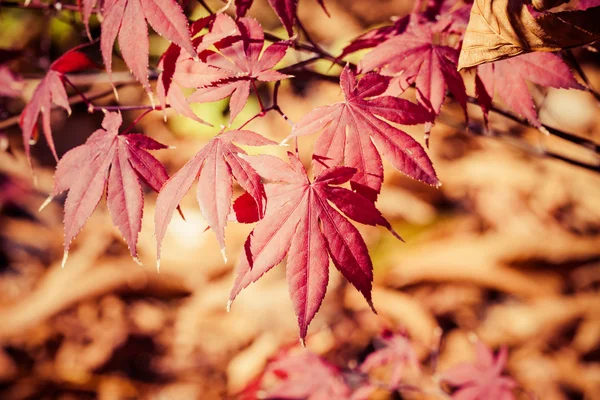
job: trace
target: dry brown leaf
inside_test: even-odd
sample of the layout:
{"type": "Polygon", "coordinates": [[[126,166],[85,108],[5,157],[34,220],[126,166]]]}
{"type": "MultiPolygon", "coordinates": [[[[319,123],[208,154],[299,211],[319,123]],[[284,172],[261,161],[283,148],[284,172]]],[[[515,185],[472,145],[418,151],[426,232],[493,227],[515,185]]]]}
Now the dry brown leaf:
{"type": "Polygon", "coordinates": [[[600,39],[600,7],[596,7],[583,11],[569,11],[544,14],[536,18],[531,15],[526,6],[521,0],[476,0],[473,5],[458,64],[459,69],[471,67],[484,63],[509,58],[524,53],[536,51],[555,51],[584,45],[600,39]]]}

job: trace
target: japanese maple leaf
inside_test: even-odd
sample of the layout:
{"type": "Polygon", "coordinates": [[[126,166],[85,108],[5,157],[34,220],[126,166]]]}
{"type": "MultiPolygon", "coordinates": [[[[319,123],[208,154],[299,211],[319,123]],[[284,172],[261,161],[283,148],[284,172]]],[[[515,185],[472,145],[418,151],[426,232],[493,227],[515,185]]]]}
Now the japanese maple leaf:
{"type": "Polygon", "coordinates": [[[94,132],[83,145],[76,147],[65,154],[58,164],[55,174],[53,197],[68,189],[64,210],[64,251],[63,266],[66,261],[70,245],[94,210],[107,188],[107,202],[113,223],[117,226],[127,243],[133,258],[137,260],[136,244],[140,230],[143,211],[143,196],[140,179],[150,186],[157,193],[169,177],[163,165],[146,151],[168,148],[145,135],[137,134],[118,135],[118,130],[122,122],[121,114],[109,112],[105,115],[101,129],[94,132]]]}
{"type": "Polygon", "coordinates": [[[148,65],[149,43],[146,20],[158,34],[181,47],[192,56],[196,57],[196,52],[192,44],[188,27],[187,19],[178,3],[174,0],[106,0],[103,4],[103,20],[101,26],[101,47],[104,63],[109,76],[112,71],[112,51],[114,43],[118,36],[121,53],[125,62],[135,77],[145,88],[147,92],[151,93],[148,75],[148,65]]]}
{"type": "Polygon", "coordinates": [[[236,180],[243,189],[251,195],[258,206],[258,211],[261,216],[264,209],[265,194],[264,188],[259,176],[244,159],[240,158],[239,154],[246,154],[244,150],[236,146],[233,142],[240,144],[253,146],[272,145],[276,143],[254,132],[245,130],[233,130],[219,134],[214,138],[178,171],[163,187],[157,199],[155,214],[155,229],[157,244],[157,257],[159,266],[161,244],[174,211],[195,180],[198,178],[197,197],[202,213],[208,224],[215,233],[223,255],[225,259],[225,249],[224,232],[231,206],[232,194],[232,177],[236,180]]]}
{"type": "MultiPolygon", "coordinates": [[[[293,27],[297,17],[298,0],[268,0],[270,5],[284,26],[289,36],[293,36],[293,27]]],[[[239,17],[244,17],[252,5],[254,0],[235,0],[236,14],[239,17]]],[[[319,4],[329,16],[323,0],[316,0],[319,4]]]]}
{"type": "Polygon", "coordinates": [[[397,236],[389,223],[366,197],[345,188],[333,186],[345,183],[356,173],[356,169],[348,167],[335,167],[324,170],[311,183],[301,162],[292,154],[288,153],[291,165],[274,156],[245,157],[256,171],[265,179],[277,182],[266,185],[267,207],[264,218],[260,220],[245,242],[246,255],[241,257],[237,267],[237,274],[230,296],[229,306],[242,289],[259,279],[263,274],[276,265],[287,255],[287,278],[294,309],[298,318],[301,340],[305,338],[308,326],[322,303],[328,282],[329,257],[349,282],[361,292],[371,306],[372,265],[366,245],[359,232],[347,219],[329,204],[331,202],[350,219],[364,224],[384,226],[397,236]]]}
{"type": "Polygon", "coordinates": [[[431,162],[422,146],[406,133],[377,117],[382,117],[391,122],[408,125],[423,123],[432,120],[432,114],[422,107],[406,100],[388,96],[374,97],[382,94],[388,87],[390,78],[373,73],[367,74],[357,83],[355,74],[346,66],[341,75],[340,84],[345,97],[344,102],[318,108],[306,115],[294,126],[288,139],[305,135],[324,130],[314,146],[313,164],[317,175],[325,168],[342,164],[355,168],[357,172],[351,179],[351,186],[372,200],[376,199],[380,191],[383,178],[383,169],[381,155],[385,156],[396,169],[413,178],[432,185],[440,185],[431,162]]]}
{"type": "Polygon", "coordinates": [[[82,45],[74,48],[65,53],[51,64],[48,72],[38,85],[35,90],[30,100],[23,110],[20,117],[19,124],[22,130],[25,151],[28,159],[30,159],[30,145],[36,142],[38,120],[41,113],[43,132],[49,147],[56,160],[58,160],[52,135],[50,118],[53,104],[65,109],[70,115],[71,111],[67,94],[64,85],[64,74],[89,68],[96,67],[96,65],[86,52],[86,49],[92,45],[82,45]]]}
{"type": "Polygon", "coordinates": [[[279,42],[271,44],[261,55],[264,44],[264,33],[260,24],[254,19],[246,17],[238,20],[237,24],[240,32],[239,36],[233,37],[229,40],[215,43],[219,53],[207,50],[201,54],[203,60],[210,69],[204,74],[216,74],[215,79],[205,85],[201,86],[188,98],[188,102],[210,102],[220,100],[230,96],[230,119],[233,120],[243,108],[247,101],[252,86],[255,80],[266,82],[272,82],[291,77],[271,69],[284,57],[288,46],[288,42],[279,42]]]}
{"type": "Polygon", "coordinates": [[[417,356],[413,349],[409,339],[405,336],[400,334],[395,334],[387,332],[383,334],[381,339],[383,346],[368,355],[361,365],[360,370],[366,373],[378,367],[389,365],[392,367],[390,376],[388,382],[388,386],[390,390],[397,390],[401,382],[405,368],[408,366],[414,368],[419,368],[419,364],[417,356]]]}
{"type": "Polygon", "coordinates": [[[457,400],[515,400],[512,391],[516,386],[516,382],[510,377],[502,376],[502,372],[505,367],[508,353],[506,347],[501,348],[496,358],[490,349],[479,341],[476,346],[476,359],[475,363],[466,363],[458,365],[442,374],[442,380],[459,389],[452,395],[452,399],[457,400]]]}
{"type": "Polygon", "coordinates": [[[534,52],[525,54],[512,58],[491,63],[479,65],[476,80],[476,91],[477,97],[486,118],[492,104],[492,98],[496,93],[505,104],[515,112],[524,116],[534,126],[540,128],[541,124],[538,117],[533,100],[530,94],[526,81],[532,82],[545,87],[584,89],[575,79],[569,68],[559,56],[555,54],[542,52],[534,52]]]}
{"type": "Polygon", "coordinates": [[[418,101],[438,116],[446,93],[446,86],[466,112],[467,95],[463,80],[457,71],[458,51],[451,47],[437,43],[440,37],[444,36],[452,21],[441,23],[423,22],[413,25],[403,33],[382,43],[364,57],[359,66],[362,73],[378,69],[384,75],[397,77],[403,90],[414,82],[418,101]]]}
{"type": "MultiPolygon", "coordinates": [[[[175,44],[171,44],[160,59],[158,66],[161,72],[158,78],[156,91],[161,105],[165,111],[167,102],[178,113],[202,123],[207,123],[197,117],[190,107],[182,88],[195,88],[210,84],[216,80],[226,78],[227,74],[222,74],[206,64],[192,59],[192,57],[175,44]]],[[[227,37],[240,34],[235,21],[226,14],[215,14],[195,21],[190,28],[192,38],[206,28],[211,30],[207,33],[192,39],[193,45],[197,52],[202,52],[215,43],[227,37]]]]}
{"type": "Polygon", "coordinates": [[[301,353],[283,356],[269,364],[265,373],[272,373],[280,379],[273,387],[265,390],[265,399],[330,400],[350,400],[350,389],[344,380],[341,372],[337,367],[318,356],[307,351],[301,353]]]}

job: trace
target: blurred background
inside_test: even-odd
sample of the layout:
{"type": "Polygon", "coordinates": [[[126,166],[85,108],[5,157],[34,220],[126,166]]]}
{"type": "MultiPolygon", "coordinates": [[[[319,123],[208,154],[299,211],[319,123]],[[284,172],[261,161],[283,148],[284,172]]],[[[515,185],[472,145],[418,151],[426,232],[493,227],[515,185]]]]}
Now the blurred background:
{"type": "MultiPolygon", "coordinates": [[[[77,11],[24,10],[0,5],[0,47],[22,53],[11,67],[22,75],[11,95],[0,92],[0,228],[0,399],[233,399],[260,377],[270,359],[298,343],[298,331],[282,264],[240,294],[230,313],[225,310],[237,257],[251,226],[231,223],[226,230],[230,261],[224,265],[214,235],[206,229],[192,189],[182,204],[187,222],[175,216],[164,241],[160,274],[156,272],[153,227],[155,193],[146,192],[143,227],[138,247],[143,266],[135,264],[102,202],[74,243],[68,263],[62,270],[62,196],[41,212],[36,211],[51,190],[54,161],[42,140],[33,148],[36,186],[24,157],[18,127],[1,123],[19,113],[52,60],[86,38],[77,11]]],[[[429,152],[443,185],[439,190],[406,178],[386,164],[385,185],[377,205],[407,242],[399,242],[383,229],[359,226],[369,246],[375,269],[374,303],[380,315],[373,314],[362,297],[333,268],[326,299],[309,330],[307,348],[342,368],[356,366],[373,348],[373,339],[385,328],[404,331],[423,348],[437,348],[439,327],[443,330],[437,371],[444,371],[462,361],[473,359],[472,342],[476,336],[492,348],[509,347],[508,371],[524,389],[516,394],[524,399],[532,392],[541,400],[600,399],[600,173],[539,154],[543,148],[589,163],[600,163],[595,153],[492,113],[490,135],[481,135],[481,115],[476,105],[469,109],[473,125],[467,131],[460,107],[448,100],[432,131],[429,152]]],[[[311,35],[334,55],[364,30],[411,12],[412,1],[379,1],[325,0],[331,19],[314,1],[302,0],[299,15],[311,35]]],[[[542,122],[600,143],[600,108],[590,93],[531,87],[542,122]]],[[[161,111],[146,116],[135,128],[176,149],[155,152],[173,174],[218,131],[170,113],[165,124],[161,111]]],[[[278,103],[293,122],[314,108],[341,100],[339,85],[321,80],[299,79],[283,83],[278,103]]],[[[58,155],[81,143],[100,125],[101,113],[90,115],[80,103],[69,118],[60,110],[51,115],[58,155]]],[[[253,121],[247,128],[280,142],[291,127],[274,112],[253,121]]],[[[143,104],[148,99],[126,72],[116,74],[121,104],[143,104]]],[[[199,116],[217,126],[228,123],[227,101],[193,106],[199,116]]],[[[594,86],[600,89],[600,54],[584,49],[574,52],[594,86]]],[[[256,0],[250,14],[259,19],[267,31],[286,36],[265,0],[256,0]]],[[[111,89],[102,73],[96,81],[80,76],[85,91],[101,93],[111,89]]],[[[155,63],[168,44],[155,34],[151,38],[151,66],[155,63]]],[[[260,110],[254,97],[233,124],[235,128],[260,110]]],[[[315,136],[300,140],[300,153],[308,166],[315,136]]],[[[207,14],[196,2],[185,5],[194,19],[207,14]]],[[[423,126],[407,128],[408,132],[423,144],[423,126]]],[[[340,73],[325,62],[315,66],[325,73],[340,73]]],[[[95,101],[98,105],[114,103],[110,94],[95,101]]],[[[99,37],[99,24],[92,18],[92,36],[99,37]]],[[[124,127],[140,114],[126,112],[124,127]]],[[[267,152],[283,156],[285,149],[268,147],[267,152]]],[[[264,85],[262,94],[268,104],[270,87],[264,85]]],[[[373,398],[392,398],[384,392],[376,392],[373,398]]],[[[224,4],[217,0],[208,3],[216,9],[224,4]]],[[[291,51],[288,62],[299,60],[291,51]]],[[[407,398],[428,398],[416,393],[407,398]]]]}

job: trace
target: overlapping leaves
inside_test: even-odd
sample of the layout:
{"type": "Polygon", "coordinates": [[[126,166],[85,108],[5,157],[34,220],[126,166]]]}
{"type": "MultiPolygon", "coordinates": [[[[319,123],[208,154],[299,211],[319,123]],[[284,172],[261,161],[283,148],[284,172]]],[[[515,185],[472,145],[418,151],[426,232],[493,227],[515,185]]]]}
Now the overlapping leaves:
{"type": "Polygon", "coordinates": [[[371,306],[372,265],[365,242],[357,229],[338,211],[332,207],[331,202],[347,217],[363,224],[384,226],[397,236],[388,222],[369,199],[353,191],[337,186],[350,180],[356,172],[355,168],[341,166],[325,169],[317,175],[313,182],[309,180],[303,165],[296,156],[288,153],[290,165],[273,156],[245,157],[253,168],[264,178],[273,182],[266,185],[267,205],[265,216],[255,227],[246,240],[245,251],[237,265],[237,275],[230,296],[230,303],[246,287],[280,262],[287,255],[286,273],[291,296],[300,329],[300,337],[304,339],[309,325],[321,305],[326,291],[329,274],[329,258],[346,279],[360,291],[371,306]]]}
{"type": "Polygon", "coordinates": [[[105,0],[102,5],[103,21],[101,27],[101,47],[104,63],[108,73],[112,73],[112,51],[114,43],[118,38],[119,45],[123,58],[135,77],[144,87],[149,94],[151,89],[148,77],[148,66],[149,44],[147,23],[149,23],[155,31],[168,40],[178,45],[192,56],[196,56],[196,52],[192,44],[188,28],[187,19],[178,3],[174,0],[105,0]]]}
{"type": "Polygon", "coordinates": [[[157,198],[155,216],[155,228],[159,260],[162,242],[168,225],[175,209],[183,197],[189,190],[194,182],[198,179],[197,198],[204,217],[215,234],[224,257],[225,257],[225,245],[224,236],[227,219],[231,209],[232,191],[232,181],[234,177],[239,184],[255,201],[260,219],[265,205],[265,192],[259,176],[244,159],[239,156],[246,153],[232,142],[244,145],[256,146],[271,145],[275,143],[251,131],[233,130],[219,134],[204,147],[166,183],[157,198]]]}
{"type": "Polygon", "coordinates": [[[434,168],[423,147],[410,136],[384,120],[400,124],[409,125],[424,123],[432,120],[432,114],[422,107],[406,100],[388,96],[381,96],[389,86],[390,78],[373,73],[365,75],[358,83],[355,75],[349,68],[345,68],[341,76],[340,85],[345,97],[344,102],[318,108],[306,115],[294,126],[290,138],[307,135],[324,130],[316,143],[313,154],[313,164],[317,174],[326,168],[342,164],[356,169],[356,173],[351,179],[352,188],[374,201],[380,192],[383,179],[383,169],[381,155],[387,158],[396,169],[413,178],[432,185],[439,184],[434,168]]]}

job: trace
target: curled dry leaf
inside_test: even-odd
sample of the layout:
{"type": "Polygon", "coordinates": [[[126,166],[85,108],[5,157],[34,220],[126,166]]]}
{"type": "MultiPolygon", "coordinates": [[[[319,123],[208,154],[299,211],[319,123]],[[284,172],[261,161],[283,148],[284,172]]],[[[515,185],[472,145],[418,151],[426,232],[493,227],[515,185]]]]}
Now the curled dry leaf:
{"type": "Polygon", "coordinates": [[[596,7],[583,11],[579,10],[554,13],[545,13],[536,18],[531,14],[522,0],[476,0],[472,8],[469,23],[465,34],[458,64],[459,69],[471,67],[484,63],[505,59],[524,53],[536,51],[556,51],[584,45],[600,39],[600,7],[596,7]]]}

